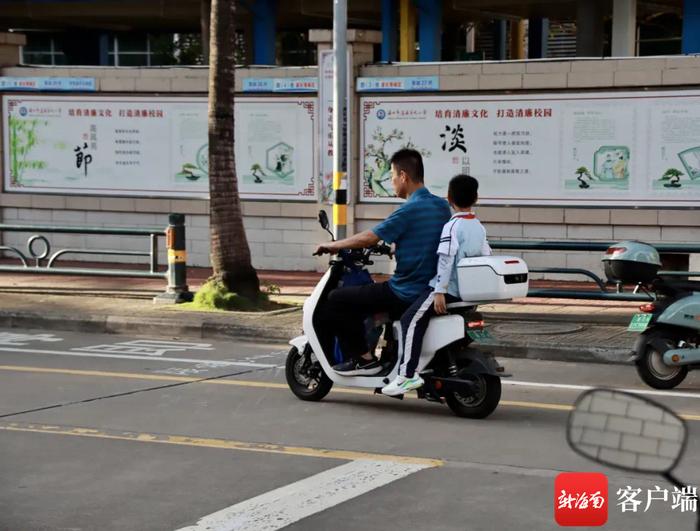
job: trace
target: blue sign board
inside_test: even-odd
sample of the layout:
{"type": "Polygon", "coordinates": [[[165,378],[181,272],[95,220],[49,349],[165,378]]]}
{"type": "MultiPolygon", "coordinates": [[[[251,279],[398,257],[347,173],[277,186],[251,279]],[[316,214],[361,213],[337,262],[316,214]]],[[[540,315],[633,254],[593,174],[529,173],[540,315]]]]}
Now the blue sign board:
{"type": "Polygon", "coordinates": [[[301,92],[305,93],[318,91],[318,79],[315,77],[301,77],[299,78],[243,78],[243,92],[271,92],[276,93],[301,92]]]}
{"type": "Polygon", "coordinates": [[[419,76],[417,77],[362,77],[357,79],[357,92],[403,92],[426,91],[435,91],[439,90],[439,76],[419,76]]]}
{"type": "Polygon", "coordinates": [[[25,91],[77,91],[92,92],[96,91],[96,87],[95,78],[81,77],[83,78],[61,77],[0,77],[0,90],[25,91]]]}
{"type": "Polygon", "coordinates": [[[273,78],[243,78],[243,92],[273,92],[273,78]]]}

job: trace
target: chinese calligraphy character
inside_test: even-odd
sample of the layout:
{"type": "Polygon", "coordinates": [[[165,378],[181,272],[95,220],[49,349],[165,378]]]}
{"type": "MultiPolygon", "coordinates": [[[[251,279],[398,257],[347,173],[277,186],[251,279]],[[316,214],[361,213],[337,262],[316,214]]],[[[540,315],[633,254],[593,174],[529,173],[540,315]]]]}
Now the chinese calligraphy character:
{"type": "Polygon", "coordinates": [[[632,489],[629,485],[623,489],[618,489],[617,494],[619,503],[617,505],[621,506],[621,509],[623,513],[628,511],[637,512],[638,506],[642,503],[641,500],[637,500],[636,497],[641,493],[641,489],[632,489]]]}
{"type": "Polygon", "coordinates": [[[458,124],[455,128],[452,128],[448,125],[445,126],[445,132],[439,135],[444,140],[441,148],[444,152],[447,149],[450,153],[456,149],[460,149],[464,153],[466,153],[466,147],[464,143],[464,134],[462,126],[458,124]],[[449,150],[447,147],[448,138],[447,140],[448,133],[451,134],[449,150]]]}
{"type": "Polygon", "coordinates": [[[92,155],[83,153],[83,149],[88,149],[88,145],[86,141],[82,147],[78,146],[74,149],[76,156],[76,166],[79,170],[83,165],[84,169],[85,175],[87,178],[88,166],[92,161],[92,155]]]}
{"type": "Polygon", "coordinates": [[[647,503],[644,512],[647,512],[651,504],[651,502],[655,500],[667,502],[668,500],[668,490],[666,489],[661,490],[660,486],[655,486],[655,490],[649,489],[647,491],[647,503]]]}
{"type": "Polygon", "coordinates": [[[681,512],[697,512],[697,491],[696,487],[685,487],[679,490],[677,487],[674,487],[672,505],[673,511],[680,506],[681,512]]]}
{"type": "Polygon", "coordinates": [[[569,494],[564,490],[562,490],[560,495],[558,498],[558,509],[566,508],[569,509],[573,509],[574,504],[577,498],[569,494]]]}

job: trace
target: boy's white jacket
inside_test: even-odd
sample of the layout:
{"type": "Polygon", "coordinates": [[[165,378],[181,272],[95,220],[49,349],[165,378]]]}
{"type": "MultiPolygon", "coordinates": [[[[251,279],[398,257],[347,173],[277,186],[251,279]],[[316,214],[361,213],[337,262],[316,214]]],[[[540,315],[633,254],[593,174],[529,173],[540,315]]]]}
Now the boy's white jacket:
{"type": "Polygon", "coordinates": [[[492,251],[488,243],[484,227],[472,212],[456,212],[444,226],[437,251],[438,255],[438,267],[436,276],[431,280],[430,285],[439,293],[448,293],[456,297],[460,296],[456,265],[461,259],[468,257],[492,255],[492,251]]]}

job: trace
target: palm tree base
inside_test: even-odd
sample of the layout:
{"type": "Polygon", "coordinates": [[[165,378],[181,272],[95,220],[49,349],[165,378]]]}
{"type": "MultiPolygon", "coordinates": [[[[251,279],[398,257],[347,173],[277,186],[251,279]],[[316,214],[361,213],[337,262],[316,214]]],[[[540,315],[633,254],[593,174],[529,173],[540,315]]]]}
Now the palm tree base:
{"type": "Polygon", "coordinates": [[[208,281],[218,282],[229,291],[254,301],[259,297],[260,291],[260,286],[258,277],[256,272],[252,267],[236,270],[232,270],[233,268],[216,273],[208,281]]]}

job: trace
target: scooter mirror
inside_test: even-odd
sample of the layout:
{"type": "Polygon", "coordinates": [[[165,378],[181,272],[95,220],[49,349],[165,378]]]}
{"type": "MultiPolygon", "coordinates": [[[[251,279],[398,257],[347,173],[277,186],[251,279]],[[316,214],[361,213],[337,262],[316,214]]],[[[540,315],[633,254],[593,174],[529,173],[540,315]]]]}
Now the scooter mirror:
{"type": "Polygon", "coordinates": [[[567,430],[567,441],[572,448],[585,457],[606,465],[631,471],[666,474],[676,466],[685,449],[687,434],[685,422],[669,409],[648,399],[632,394],[614,390],[594,389],[583,393],[577,400],[569,416],[567,430]]]}
{"type": "Polygon", "coordinates": [[[319,212],[318,219],[320,224],[323,229],[327,231],[329,228],[329,220],[325,210],[320,210],[319,212]]]}

